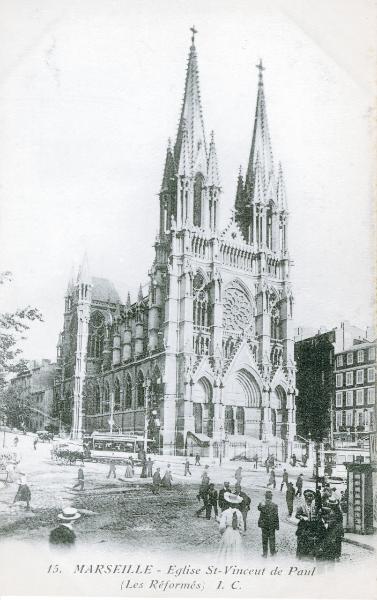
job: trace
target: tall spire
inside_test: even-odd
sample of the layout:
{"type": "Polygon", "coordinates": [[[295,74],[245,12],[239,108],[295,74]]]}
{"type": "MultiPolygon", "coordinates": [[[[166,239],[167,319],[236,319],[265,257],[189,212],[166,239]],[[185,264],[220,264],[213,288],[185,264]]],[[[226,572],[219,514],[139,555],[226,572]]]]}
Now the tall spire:
{"type": "Polygon", "coordinates": [[[140,283],[138,294],[138,303],[142,303],[144,299],[143,296],[142,286],[140,283]]]}
{"type": "Polygon", "coordinates": [[[261,60],[256,66],[259,72],[258,77],[258,91],[252,141],[251,149],[246,176],[246,180],[249,185],[253,182],[255,171],[256,162],[259,156],[259,161],[265,190],[267,189],[273,169],[273,159],[267,117],[263,80],[263,72],[264,68],[261,60]]]}
{"type": "Polygon", "coordinates": [[[77,279],[77,282],[82,283],[91,283],[91,279],[88,259],[87,252],[85,252],[83,258],[82,262],[79,268],[77,279]]]}
{"type": "Polygon", "coordinates": [[[175,175],[175,168],[173,154],[171,146],[171,141],[169,137],[168,143],[168,147],[167,147],[165,164],[162,183],[161,188],[161,192],[166,192],[170,190],[172,186],[172,181],[175,175]]]}
{"type": "Polygon", "coordinates": [[[208,173],[207,178],[207,187],[213,186],[214,187],[220,188],[220,182],[218,170],[218,166],[216,148],[214,138],[214,133],[212,130],[211,135],[211,139],[209,148],[209,152],[207,172],[208,173]]]}
{"type": "Polygon", "coordinates": [[[191,173],[200,172],[206,175],[207,159],[207,152],[199,85],[199,78],[195,40],[196,28],[191,28],[192,33],[191,44],[186,75],[185,88],[183,102],[174,151],[175,164],[179,166],[182,151],[184,132],[186,127],[187,139],[187,147],[189,151],[188,162],[191,173]]]}

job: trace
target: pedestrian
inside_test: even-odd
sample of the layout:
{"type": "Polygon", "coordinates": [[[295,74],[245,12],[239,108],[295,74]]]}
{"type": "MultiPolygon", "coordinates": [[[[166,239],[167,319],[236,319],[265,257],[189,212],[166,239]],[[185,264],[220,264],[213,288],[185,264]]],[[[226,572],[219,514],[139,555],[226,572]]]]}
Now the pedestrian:
{"type": "Polygon", "coordinates": [[[58,526],[51,531],[49,537],[49,543],[53,545],[58,545],[71,546],[75,544],[76,539],[76,535],[73,529],[73,523],[80,518],[81,514],[73,507],[65,507],[62,511],[58,516],[60,522],[58,526]]]}
{"type": "Polygon", "coordinates": [[[127,459],[125,465],[125,478],[132,478],[134,474],[133,471],[131,463],[129,459],[127,459]]]}
{"type": "Polygon", "coordinates": [[[161,482],[160,467],[157,467],[153,475],[153,480],[152,491],[154,495],[159,494],[161,482]]]}
{"type": "Polygon", "coordinates": [[[268,475],[269,473],[270,466],[269,463],[269,457],[267,457],[264,464],[265,464],[266,472],[268,475]]]}
{"type": "Polygon", "coordinates": [[[267,484],[267,488],[268,487],[272,486],[275,490],[276,486],[276,480],[275,471],[273,467],[272,467],[269,475],[269,479],[267,484]]]}
{"type": "Polygon", "coordinates": [[[295,490],[292,482],[288,482],[287,484],[286,495],[286,501],[288,512],[289,517],[291,517],[293,512],[293,506],[295,494],[295,490]]]}
{"type": "Polygon", "coordinates": [[[134,470],[134,461],[132,455],[129,455],[128,461],[129,459],[133,472],[134,470]]]}
{"type": "Polygon", "coordinates": [[[208,477],[204,479],[202,479],[201,485],[200,485],[197,497],[198,501],[203,501],[203,506],[199,509],[195,513],[197,517],[199,517],[201,513],[207,509],[208,498],[209,486],[209,481],[208,477]]]}
{"type": "Polygon", "coordinates": [[[304,467],[305,468],[307,463],[308,457],[305,453],[302,458],[302,467],[304,467]]]}
{"type": "Polygon", "coordinates": [[[230,483],[227,481],[225,481],[223,487],[219,492],[218,497],[218,505],[221,511],[223,511],[230,507],[229,506],[226,501],[225,498],[225,493],[232,493],[232,492],[230,488],[230,483]]]}
{"type": "Polygon", "coordinates": [[[152,462],[151,457],[148,457],[146,465],[147,469],[147,476],[148,478],[153,476],[152,470],[153,464],[153,460],[152,462]]]}
{"type": "Polygon", "coordinates": [[[38,437],[36,437],[33,442],[34,450],[36,451],[37,446],[38,442],[38,437]]]}
{"type": "Polygon", "coordinates": [[[14,447],[17,447],[19,440],[20,439],[16,436],[15,435],[13,442],[14,447]]]}
{"type": "Polygon", "coordinates": [[[15,479],[16,474],[15,471],[15,465],[12,463],[8,463],[6,466],[6,474],[7,472],[6,479],[6,483],[13,483],[15,479]]]}
{"type": "Polygon", "coordinates": [[[251,501],[250,497],[244,492],[242,491],[241,486],[240,484],[236,484],[235,489],[235,494],[242,498],[242,501],[239,506],[239,509],[242,515],[244,523],[244,531],[246,531],[247,527],[247,516],[250,509],[250,505],[251,501]]]}
{"type": "Polygon", "coordinates": [[[240,466],[236,469],[235,474],[235,479],[237,484],[241,485],[242,477],[242,466],[240,466]]]}
{"type": "Polygon", "coordinates": [[[274,455],[270,455],[269,460],[269,464],[270,468],[274,468],[275,464],[275,459],[274,455]]]}
{"type": "Polygon", "coordinates": [[[109,479],[112,474],[114,479],[115,477],[116,479],[116,466],[115,462],[111,460],[109,463],[109,470],[107,475],[107,479],[108,477],[109,479]]]}
{"type": "Polygon", "coordinates": [[[184,476],[190,475],[191,477],[190,466],[190,462],[188,458],[187,458],[185,462],[184,471],[184,476]]]}
{"type": "Polygon", "coordinates": [[[283,471],[282,478],[282,482],[280,487],[280,491],[282,491],[284,486],[285,485],[287,489],[288,485],[289,479],[287,470],[285,468],[283,471]]]}
{"type": "Polygon", "coordinates": [[[141,463],[142,461],[142,468],[140,476],[140,478],[147,478],[147,462],[146,457],[144,452],[142,455],[141,463]]]}
{"type": "Polygon", "coordinates": [[[167,489],[171,489],[172,487],[172,474],[170,469],[172,465],[168,464],[163,477],[161,483],[162,486],[167,489]]]}
{"type": "Polygon", "coordinates": [[[268,489],[265,494],[265,501],[257,506],[260,513],[258,524],[262,531],[262,544],[263,552],[262,556],[266,558],[268,554],[268,547],[272,557],[276,553],[276,543],[275,534],[276,530],[279,530],[279,525],[278,506],[272,501],[273,493],[268,489]]]}
{"type": "Polygon", "coordinates": [[[29,510],[30,508],[31,492],[29,487],[27,483],[27,479],[25,475],[23,474],[20,479],[19,482],[19,486],[17,492],[13,501],[13,503],[20,501],[26,503],[26,507],[25,505],[26,510],[29,510]]]}
{"type": "Polygon", "coordinates": [[[319,512],[315,504],[315,492],[309,489],[304,491],[304,501],[298,508],[295,516],[299,521],[296,532],[297,540],[297,549],[296,554],[297,558],[315,557],[317,544],[321,538],[322,529],[323,529],[319,516],[319,512]]]}
{"type": "Polygon", "coordinates": [[[291,464],[294,468],[295,467],[297,460],[297,458],[295,454],[292,454],[291,459],[291,464]]]}
{"type": "Polygon", "coordinates": [[[220,543],[218,555],[218,561],[225,564],[242,559],[242,540],[241,533],[244,529],[243,518],[238,506],[242,503],[242,498],[235,494],[225,492],[224,499],[227,504],[228,508],[222,512],[219,525],[219,530],[222,537],[220,543]]]}
{"type": "Polygon", "coordinates": [[[259,458],[257,452],[254,457],[254,469],[257,469],[258,468],[258,464],[259,458]]]}
{"type": "Polygon", "coordinates": [[[76,484],[74,485],[72,489],[80,488],[79,489],[79,491],[83,491],[84,489],[84,472],[82,467],[81,466],[78,470],[78,474],[77,478],[78,480],[76,484]]]}
{"type": "Polygon", "coordinates": [[[341,556],[341,552],[342,540],[344,536],[343,521],[342,513],[339,506],[339,502],[334,498],[330,497],[328,501],[328,506],[323,515],[324,525],[325,529],[321,543],[321,550],[320,555],[316,557],[324,560],[339,561],[341,556]]]}
{"type": "Polygon", "coordinates": [[[207,500],[206,507],[206,519],[210,521],[212,511],[212,507],[215,515],[215,520],[218,516],[218,494],[213,483],[209,484],[207,500]]]}
{"type": "Polygon", "coordinates": [[[301,473],[298,477],[296,481],[296,496],[302,497],[303,479],[303,474],[301,473]]]}
{"type": "Polygon", "coordinates": [[[197,453],[195,457],[195,466],[200,466],[200,454],[197,453]]]}
{"type": "Polygon", "coordinates": [[[209,466],[210,465],[205,465],[204,470],[201,476],[202,482],[204,478],[205,479],[208,479],[208,481],[210,480],[208,472],[209,466]]]}

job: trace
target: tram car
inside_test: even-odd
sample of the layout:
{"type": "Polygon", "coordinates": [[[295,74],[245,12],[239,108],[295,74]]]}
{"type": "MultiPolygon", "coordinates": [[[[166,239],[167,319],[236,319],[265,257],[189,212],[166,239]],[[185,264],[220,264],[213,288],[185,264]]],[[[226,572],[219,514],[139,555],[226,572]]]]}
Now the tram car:
{"type": "MultiPolygon", "coordinates": [[[[112,460],[124,461],[131,457],[135,463],[141,462],[144,457],[144,437],[131,434],[125,434],[106,432],[93,432],[90,437],[84,438],[85,453],[89,455],[90,459],[96,462],[108,462],[112,460]]],[[[147,442],[147,454],[152,453],[152,449],[153,441],[148,439],[147,442]]]]}

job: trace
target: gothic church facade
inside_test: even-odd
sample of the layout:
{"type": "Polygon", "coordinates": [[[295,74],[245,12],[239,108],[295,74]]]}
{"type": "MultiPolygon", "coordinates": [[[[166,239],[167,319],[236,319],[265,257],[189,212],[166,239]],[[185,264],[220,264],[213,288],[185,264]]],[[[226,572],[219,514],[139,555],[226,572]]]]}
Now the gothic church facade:
{"type": "Polygon", "coordinates": [[[109,430],[144,434],[145,428],[161,450],[168,453],[183,453],[193,446],[219,452],[225,443],[254,445],[277,440],[293,440],[295,436],[295,373],[292,318],[293,308],[287,233],[288,215],[282,170],[274,167],[267,119],[262,68],[259,64],[257,101],[250,153],[245,176],[239,175],[233,213],[225,230],[219,230],[219,209],[221,202],[221,188],[213,133],[207,146],[200,96],[197,55],[193,34],[188,60],[183,103],[175,145],[168,147],[160,192],[159,232],[155,245],[155,258],[149,273],[148,294],[140,289],[136,301],[123,303],[109,280],[92,277],[85,258],[75,281],[70,280],[65,299],[64,327],[58,342],[58,376],[56,382],[56,413],[75,438],[96,430],[109,430]]]}

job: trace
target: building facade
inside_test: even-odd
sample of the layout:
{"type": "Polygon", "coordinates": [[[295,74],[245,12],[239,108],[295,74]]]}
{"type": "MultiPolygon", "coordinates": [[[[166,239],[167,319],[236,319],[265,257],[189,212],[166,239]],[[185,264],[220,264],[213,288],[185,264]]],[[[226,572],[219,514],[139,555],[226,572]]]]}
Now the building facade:
{"type": "Polygon", "coordinates": [[[376,341],[353,344],[344,351],[335,355],[335,396],[333,404],[333,423],[335,439],[351,440],[356,441],[363,437],[367,438],[369,433],[375,430],[375,415],[376,381],[375,371],[376,355],[376,341]]]}
{"type": "Polygon", "coordinates": [[[155,244],[155,258],[150,270],[148,285],[140,288],[136,301],[122,303],[110,281],[92,277],[85,259],[76,280],[69,283],[65,300],[64,326],[58,344],[58,376],[56,388],[56,411],[64,422],[71,427],[73,437],[80,437],[84,431],[103,430],[142,433],[146,430],[164,452],[184,452],[195,444],[217,452],[226,437],[229,444],[291,440],[295,437],[295,374],[293,328],[293,298],[290,280],[290,262],[288,250],[288,216],[282,169],[274,166],[267,120],[262,64],[258,65],[258,90],[250,153],[245,176],[238,175],[234,211],[225,229],[220,230],[221,187],[213,132],[208,146],[200,97],[197,53],[193,34],[188,61],[183,102],[175,144],[168,146],[159,197],[159,231],[155,244]]]}

